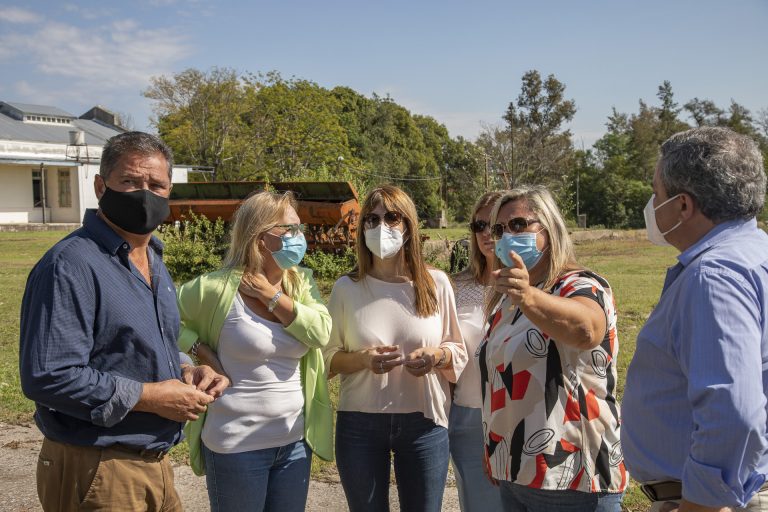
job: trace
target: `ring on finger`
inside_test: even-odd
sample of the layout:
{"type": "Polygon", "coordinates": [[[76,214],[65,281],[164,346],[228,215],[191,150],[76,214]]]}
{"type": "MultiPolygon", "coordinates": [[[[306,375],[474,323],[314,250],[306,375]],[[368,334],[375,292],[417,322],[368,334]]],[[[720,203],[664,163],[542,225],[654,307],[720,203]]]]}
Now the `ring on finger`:
{"type": "Polygon", "coordinates": [[[383,372],[384,370],[384,365],[383,361],[379,361],[379,370],[383,372]]]}

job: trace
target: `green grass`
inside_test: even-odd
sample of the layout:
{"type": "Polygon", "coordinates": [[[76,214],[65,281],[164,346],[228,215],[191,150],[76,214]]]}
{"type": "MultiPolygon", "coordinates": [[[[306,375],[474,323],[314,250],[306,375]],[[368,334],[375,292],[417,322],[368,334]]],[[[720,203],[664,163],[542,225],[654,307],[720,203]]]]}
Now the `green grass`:
{"type": "Polygon", "coordinates": [[[430,240],[451,240],[453,241],[468,237],[470,233],[468,227],[457,227],[453,228],[448,228],[440,229],[434,228],[422,229],[420,230],[422,235],[427,235],[430,240]]]}
{"type": "Polygon", "coordinates": [[[19,314],[26,278],[35,262],[57,241],[66,236],[66,232],[22,232],[16,233],[0,232],[0,280],[3,284],[3,292],[0,296],[0,422],[19,423],[31,421],[34,405],[21,394],[18,364],[19,314]]]}
{"type": "MultiPolygon", "coordinates": [[[[614,289],[619,318],[618,334],[620,344],[618,392],[622,393],[626,370],[634,350],[637,333],[657,301],[663,282],[666,267],[675,263],[675,249],[657,247],[641,240],[601,240],[578,244],[576,248],[580,263],[603,275],[614,289]]],[[[14,424],[31,422],[34,406],[21,394],[18,372],[19,309],[27,275],[34,264],[50,246],[67,234],[62,232],[0,233],[0,277],[4,290],[0,300],[0,421],[14,424]]],[[[647,502],[633,484],[624,501],[625,510],[634,512],[647,508],[647,502]]],[[[464,228],[425,231],[433,239],[458,239],[467,234],[464,228]]],[[[335,474],[335,464],[322,462],[315,458],[313,464],[313,478],[323,478],[335,474]]],[[[187,446],[183,444],[174,449],[173,456],[179,461],[187,458],[187,446]]],[[[318,283],[325,297],[329,294],[333,281],[329,279],[318,283]]],[[[338,396],[338,378],[331,381],[331,394],[335,404],[338,396]]]]}

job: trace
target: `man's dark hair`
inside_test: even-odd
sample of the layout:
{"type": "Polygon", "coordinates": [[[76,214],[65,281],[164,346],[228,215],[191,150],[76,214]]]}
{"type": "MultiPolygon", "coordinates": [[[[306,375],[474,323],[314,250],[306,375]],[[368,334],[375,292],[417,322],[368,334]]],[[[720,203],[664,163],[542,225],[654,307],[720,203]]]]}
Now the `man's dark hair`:
{"type": "Polygon", "coordinates": [[[729,220],[753,218],[763,209],[766,196],[766,177],[763,165],[763,157],[756,143],[749,137],[721,127],[701,127],[675,134],[662,144],[659,165],[659,175],[669,198],[682,192],[692,196],[697,206],[707,218],[717,223],[729,220]]]}
{"type": "Polygon", "coordinates": [[[170,148],[159,138],[155,136],[144,132],[134,131],[130,131],[115,136],[109,139],[103,149],[100,165],[99,173],[104,180],[107,180],[109,176],[116,166],[122,156],[128,154],[138,154],[148,156],[160,153],[167,161],[169,181],[172,177],[173,159],[173,154],[170,148]]]}

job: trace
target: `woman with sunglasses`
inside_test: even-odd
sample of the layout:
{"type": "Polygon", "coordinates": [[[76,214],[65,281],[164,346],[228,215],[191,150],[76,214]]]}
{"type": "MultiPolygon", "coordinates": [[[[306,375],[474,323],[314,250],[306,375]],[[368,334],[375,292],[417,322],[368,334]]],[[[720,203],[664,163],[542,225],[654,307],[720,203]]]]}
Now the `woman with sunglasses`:
{"type": "Polygon", "coordinates": [[[490,476],[498,481],[503,505],[506,511],[537,511],[542,510],[619,512],[621,500],[628,481],[620,444],[620,417],[616,393],[618,345],[616,330],[617,315],[610,286],[603,278],[577,264],[565,223],[550,193],[544,187],[523,187],[506,192],[493,207],[491,219],[495,248],[494,293],[487,305],[490,327],[478,354],[483,385],[483,414],[486,463],[490,476]]]}
{"type": "Polygon", "coordinates": [[[336,430],[336,455],[339,474],[351,512],[389,511],[390,464],[393,455],[401,511],[439,512],[441,505],[449,461],[447,428],[450,399],[449,382],[454,382],[466,363],[467,355],[458,326],[452,289],[448,278],[443,272],[427,267],[423,259],[415,204],[403,191],[393,186],[382,186],[371,191],[364,201],[361,212],[362,224],[357,240],[358,263],[355,269],[335,283],[329,303],[333,324],[330,341],[324,352],[330,375],[341,374],[341,381],[336,430]]]}
{"type": "Polygon", "coordinates": [[[490,289],[494,259],[494,242],[491,236],[490,216],[493,205],[501,196],[501,192],[489,192],[482,195],[474,206],[470,224],[469,267],[453,276],[459,325],[469,354],[469,361],[458,380],[453,391],[453,400],[449,417],[449,430],[450,450],[462,512],[492,512],[502,510],[498,488],[491,483],[484,471],[483,450],[482,400],[479,365],[475,354],[483,337],[486,318],[483,309],[485,299],[490,289]]]}
{"type": "Polygon", "coordinates": [[[306,242],[292,195],[261,192],[245,200],[236,213],[231,232],[231,244],[222,269],[199,277],[181,286],[178,293],[182,327],[178,343],[181,348],[229,377],[231,385],[209,410],[185,428],[193,471],[199,475],[206,474],[211,511],[304,511],[307,496],[312,453],[332,461],[332,414],[321,347],[327,345],[331,327],[330,315],[323,303],[310,270],[297,267],[306,250],[306,242]]]}

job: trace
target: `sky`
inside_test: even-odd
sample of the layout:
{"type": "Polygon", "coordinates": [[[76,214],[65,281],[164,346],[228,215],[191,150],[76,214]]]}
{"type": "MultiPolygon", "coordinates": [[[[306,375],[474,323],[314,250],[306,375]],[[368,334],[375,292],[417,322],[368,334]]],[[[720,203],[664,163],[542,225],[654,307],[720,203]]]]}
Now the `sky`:
{"type": "Polygon", "coordinates": [[[638,112],[638,100],[657,106],[656,89],[665,79],[670,81],[679,106],[695,97],[712,100],[723,109],[734,99],[754,113],[768,107],[768,0],[549,0],[540,2],[467,0],[318,1],[304,0],[259,1],[185,0],[80,1],[0,0],[0,100],[55,106],[78,116],[97,104],[131,117],[135,128],[152,131],[152,102],[141,95],[153,76],[169,76],[189,68],[229,67],[241,73],[279,71],[283,76],[311,80],[324,87],[347,86],[363,94],[388,95],[415,114],[428,115],[445,125],[451,134],[474,140],[485,126],[499,124],[508,104],[519,96],[522,74],[532,69],[557,78],[566,85],[566,97],[575,101],[578,111],[569,126],[576,146],[590,147],[605,131],[605,123],[613,108],[626,113],[638,112]]]}

